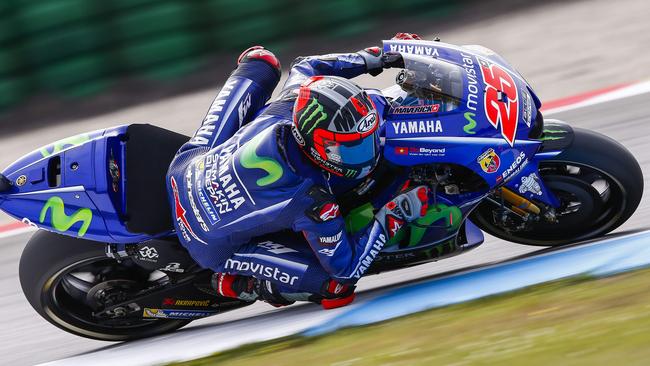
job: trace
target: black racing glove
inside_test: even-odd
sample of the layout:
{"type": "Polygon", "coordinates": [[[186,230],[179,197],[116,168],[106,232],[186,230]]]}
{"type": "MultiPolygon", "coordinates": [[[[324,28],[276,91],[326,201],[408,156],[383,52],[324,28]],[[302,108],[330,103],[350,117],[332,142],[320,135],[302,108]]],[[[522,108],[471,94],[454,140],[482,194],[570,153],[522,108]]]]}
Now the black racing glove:
{"type": "Polygon", "coordinates": [[[397,52],[387,52],[382,55],[382,61],[383,67],[384,69],[389,68],[404,68],[404,62],[403,58],[401,54],[397,52]]]}

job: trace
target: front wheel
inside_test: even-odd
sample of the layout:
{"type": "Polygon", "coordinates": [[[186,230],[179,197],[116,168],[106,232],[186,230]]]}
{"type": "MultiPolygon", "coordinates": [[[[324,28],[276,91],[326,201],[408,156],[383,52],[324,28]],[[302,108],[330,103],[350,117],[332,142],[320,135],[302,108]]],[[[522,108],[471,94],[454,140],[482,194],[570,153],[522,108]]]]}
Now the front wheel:
{"type": "Polygon", "coordinates": [[[472,220],[483,230],[501,239],[523,244],[545,246],[557,246],[597,237],[610,232],[625,222],[634,212],[638,206],[642,197],[644,182],[641,168],[632,154],[618,142],[593,131],[578,128],[574,128],[574,142],[560,154],[539,164],[539,172],[544,184],[560,199],[561,205],[556,223],[541,219],[521,229],[517,220],[510,220],[510,226],[496,222],[494,212],[496,208],[492,202],[484,201],[472,212],[472,220]]]}
{"type": "Polygon", "coordinates": [[[135,266],[127,267],[106,256],[104,244],[44,231],[38,231],[30,239],[21,256],[19,268],[19,277],[24,294],[31,305],[41,316],[54,325],[70,333],[89,338],[107,341],[123,341],[151,336],[175,330],[187,324],[189,320],[151,319],[110,319],[100,320],[95,317],[90,294],[100,291],[105,298],[118,297],[122,294],[152,281],[149,272],[135,266]]]}

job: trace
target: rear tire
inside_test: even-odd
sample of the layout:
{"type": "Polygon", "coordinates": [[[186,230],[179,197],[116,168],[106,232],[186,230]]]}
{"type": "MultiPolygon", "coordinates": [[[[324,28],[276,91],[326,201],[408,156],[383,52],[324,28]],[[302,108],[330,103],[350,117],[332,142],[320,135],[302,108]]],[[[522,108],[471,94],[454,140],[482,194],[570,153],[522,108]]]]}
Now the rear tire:
{"type": "Polygon", "coordinates": [[[91,310],[66,293],[66,288],[62,285],[63,279],[77,268],[100,261],[110,261],[105,254],[105,244],[43,231],[37,231],[27,243],[20,259],[19,274],[22,289],[29,303],[41,316],[54,325],[70,333],[88,338],[106,341],[123,341],[153,336],[175,330],[189,323],[188,320],[150,319],[130,326],[108,325],[92,322],[92,318],[87,315],[91,310]]]}
{"type": "Polygon", "coordinates": [[[542,220],[534,225],[531,231],[508,231],[494,223],[492,217],[494,206],[488,202],[483,202],[473,211],[471,218],[482,230],[504,240],[522,244],[542,246],[559,246],[597,237],[612,231],[629,219],[639,205],[643,193],[644,181],[641,169],[634,156],[621,144],[610,138],[590,130],[574,128],[574,141],[561,154],[540,163],[540,175],[545,184],[559,197],[567,197],[580,203],[582,210],[559,218],[559,223],[549,223],[542,220]],[[602,194],[595,189],[585,177],[591,180],[599,179],[607,183],[606,193],[602,194]],[[576,167],[581,175],[560,174],[562,166],[576,167]]]}

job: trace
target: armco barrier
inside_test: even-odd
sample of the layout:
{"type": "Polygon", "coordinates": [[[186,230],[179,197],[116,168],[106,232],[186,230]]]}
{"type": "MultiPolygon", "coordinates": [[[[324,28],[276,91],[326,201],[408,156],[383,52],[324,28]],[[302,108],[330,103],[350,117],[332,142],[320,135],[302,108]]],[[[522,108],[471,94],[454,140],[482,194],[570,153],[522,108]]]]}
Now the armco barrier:
{"type": "Polygon", "coordinates": [[[172,0],[113,0],[109,1],[61,0],[42,1],[12,0],[0,2],[0,112],[34,94],[45,92],[70,96],[81,96],[99,92],[121,76],[161,79],[180,77],[196,69],[211,55],[225,51],[236,51],[254,44],[271,44],[290,41],[295,35],[318,34],[333,39],[367,32],[382,18],[397,17],[408,14],[422,14],[422,10],[431,9],[436,12],[457,3],[447,0],[405,0],[385,2],[370,0],[338,0],[307,2],[300,0],[212,0],[194,1],[172,0]]]}
{"type": "Polygon", "coordinates": [[[544,254],[462,273],[399,289],[356,306],[341,314],[303,332],[304,336],[315,336],[331,332],[345,327],[365,325],[434,308],[453,304],[519,289],[533,285],[578,275],[590,275],[599,276],[621,272],[650,265],[650,231],[644,232],[544,254]]]}

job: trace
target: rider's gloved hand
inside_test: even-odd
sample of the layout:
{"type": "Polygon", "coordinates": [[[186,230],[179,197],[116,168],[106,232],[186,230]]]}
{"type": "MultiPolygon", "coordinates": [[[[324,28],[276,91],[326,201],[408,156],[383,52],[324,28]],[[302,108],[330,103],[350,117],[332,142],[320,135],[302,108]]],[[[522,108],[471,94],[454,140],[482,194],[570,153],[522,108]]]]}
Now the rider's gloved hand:
{"type": "Polygon", "coordinates": [[[389,239],[394,237],[404,224],[415,220],[426,215],[428,207],[428,196],[429,192],[428,187],[421,185],[404,189],[399,194],[380,209],[375,217],[382,226],[386,235],[389,239]]]}
{"type": "Polygon", "coordinates": [[[422,39],[419,35],[412,33],[400,33],[402,32],[394,34],[396,35],[391,39],[396,40],[422,40],[422,39]]]}
{"type": "Polygon", "coordinates": [[[404,62],[403,58],[401,54],[397,52],[387,52],[382,55],[382,60],[383,68],[404,68],[404,62]]]}
{"type": "Polygon", "coordinates": [[[281,74],[281,67],[279,59],[270,51],[265,49],[263,46],[253,46],[249,48],[242,52],[238,58],[237,65],[255,60],[263,61],[272,66],[275,72],[279,75],[281,74]]]}

